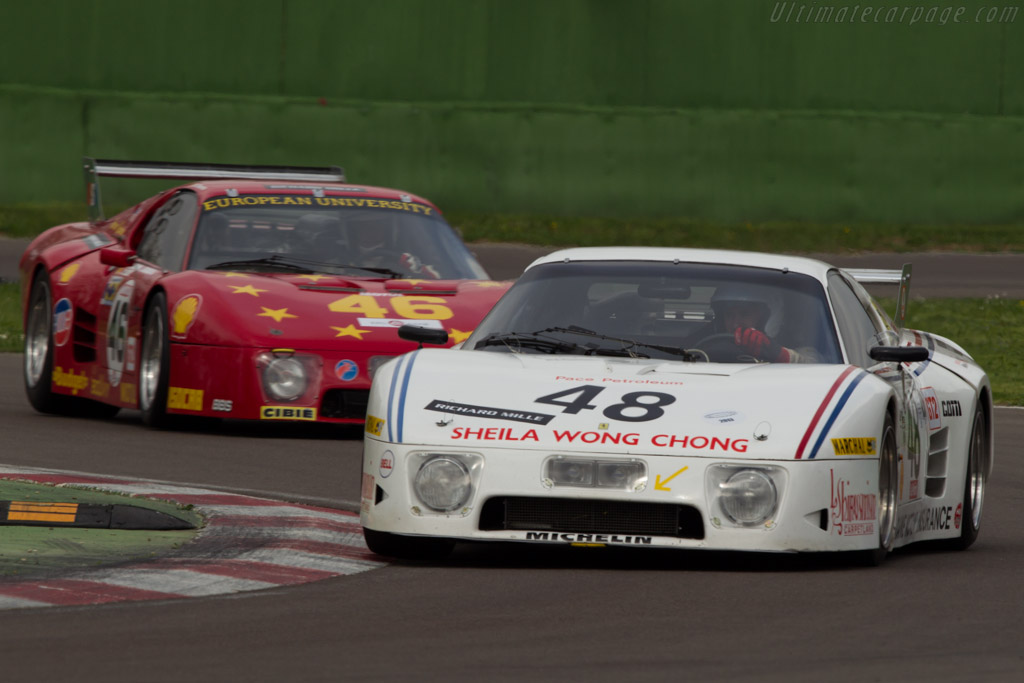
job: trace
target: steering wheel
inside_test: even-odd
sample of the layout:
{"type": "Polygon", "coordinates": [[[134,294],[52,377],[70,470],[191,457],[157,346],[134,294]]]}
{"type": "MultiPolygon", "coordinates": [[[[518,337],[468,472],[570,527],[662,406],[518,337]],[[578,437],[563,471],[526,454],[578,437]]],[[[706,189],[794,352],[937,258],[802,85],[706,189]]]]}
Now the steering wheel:
{"type": "Polygon", "coordinates": [[[703,351],[713,360],[718,361],[734,361],[739,360],[741,356],[746,355],[743,351],[736,343],[734,333],[720,332],[706,336],[694,344],[694,347],[703,351]]]}

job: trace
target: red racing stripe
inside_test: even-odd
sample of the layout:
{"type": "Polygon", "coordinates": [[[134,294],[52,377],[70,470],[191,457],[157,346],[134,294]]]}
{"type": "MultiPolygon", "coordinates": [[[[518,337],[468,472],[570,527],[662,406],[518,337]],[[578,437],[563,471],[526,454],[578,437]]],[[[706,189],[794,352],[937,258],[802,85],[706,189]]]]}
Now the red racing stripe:
{"type": "Polygon", "coordinates": [[[804,449],[827,406],[838,389],[847,376],[856,369],[855,366],[848,366],[835,381],[814,415],[806,431],[799,444],[796,452],[795,459],[802,459],[804,449]]]}
{"type": "Polygon", "coordinates": [[[57,605],[72,605],[97,604],[135,600],[155,600],[181,598],[180,594],[155,591],[119,586],[93,581],[66,579],[54,579],[28,583],[14,583],[0,586],[0,595],[4,595],[57,605]]]}
{"type": "Polygon", "coordinates": [[[284,585],[316,581],[337,576],[336,573],[318,569],[279,565],[262,562],[232,559],[217,560],[206,563],[184,560],[166,559],[138,566],[132,569],[185,570],[205,574],[284,585]]]}

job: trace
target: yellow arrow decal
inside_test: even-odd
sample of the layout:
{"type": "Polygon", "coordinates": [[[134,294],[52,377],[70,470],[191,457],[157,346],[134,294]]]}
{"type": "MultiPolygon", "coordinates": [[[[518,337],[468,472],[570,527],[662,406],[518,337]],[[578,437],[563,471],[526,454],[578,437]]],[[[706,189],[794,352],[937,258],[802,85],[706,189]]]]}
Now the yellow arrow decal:
{"type": "Polygon", "coordinates": [[[664,485],[689,468],[687,466],[682,468],[670,476],[663,480],[662,481],[661,475],[656,475],[655,490],[671,491],[671,489],[664,485]]]}

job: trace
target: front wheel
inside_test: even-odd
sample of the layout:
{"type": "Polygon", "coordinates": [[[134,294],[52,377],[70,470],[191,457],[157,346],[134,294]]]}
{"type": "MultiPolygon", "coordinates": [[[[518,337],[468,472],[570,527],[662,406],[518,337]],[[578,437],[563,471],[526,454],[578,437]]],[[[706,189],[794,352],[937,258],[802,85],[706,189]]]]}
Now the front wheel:
{"type": "Polygon", "coordinates": [[[167,427],[172,419],[167,413],[167,404],[170,357],[170,346],[167,327],[167,308],[166,297],[163,292],[158,292],[154,296],[145,314],[139,364],[139,391],[138,400],[143,422],[150,427],[159,428],[167,427]]]}
{"type": "Polygon", "coordinates": [[[448,556],[453,549],[455,543],[453,539],[401,535],[372,530],[364,527],[363,531],[366,544],[371,551],[379,555],[412,560],[439,560],[448,556]]]}

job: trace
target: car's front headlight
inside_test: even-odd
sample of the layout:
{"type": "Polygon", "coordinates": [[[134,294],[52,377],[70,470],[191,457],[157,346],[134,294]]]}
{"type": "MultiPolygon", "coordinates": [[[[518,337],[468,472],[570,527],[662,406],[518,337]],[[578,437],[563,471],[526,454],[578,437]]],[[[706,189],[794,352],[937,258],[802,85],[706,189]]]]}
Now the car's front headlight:
{"type": "Polygon", "coordinates": [[[785,471],[773,466],[766,467],[717,465],[709,468],[707,475],[707,493],[712,512],[712,521],[718,525],[725,524],[730,526],[753,527],[772,524],[774,516],[778,509],[780,497],[779,490],[785,471]]]}
{"type": "Polygon", "coordinates": [[[424,504],[433,510],[441,512],[451,512],[465,505],[472,491],[472,483],[468,468],[459,460],[444,456],[439,456],[425,462],[414,477],[414,487],[417,495],[424,504]]]}
{"type": "Polygon", "coordinates": [[[291,354],[273,352],[260,355],[257,360],[257,364],[260,369],[262,384],[265,392],[271,400],[284,402],[296,400],[305,393],[309,385],[310,377],[308,369],[303,361],[291,354]]]}
{"type": "MultiPolygon", "coordinates": [[[[412,487],[416,497],[426,509],[435,513],[449,514],[451,513],[466,514],[480,477],[484,459],[478,454],[465,453],[415,452],[409,454],[407,460],[412,487]]],[[[414,509],[414,514],[422,514],[424,510],[418,508],[414,509]]]]}

